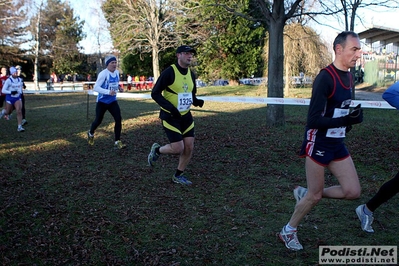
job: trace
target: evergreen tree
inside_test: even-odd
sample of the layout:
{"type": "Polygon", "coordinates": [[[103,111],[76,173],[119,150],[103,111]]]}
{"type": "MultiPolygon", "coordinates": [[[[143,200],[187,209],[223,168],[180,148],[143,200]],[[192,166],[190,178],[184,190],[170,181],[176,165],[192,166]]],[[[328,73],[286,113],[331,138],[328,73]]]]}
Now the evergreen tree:
{"type": "Polygon", "coordinates": [[[262,51],[265,37],[266,29],[259,23],[254,22],[226,11],[224,7],[227,4],[235,6],[235,10],[243,14],[254,13],[251,8],[251,0],[239,1],[219,1],[216,6],[212,0],[202,0],[199,7],[190,10],[195,14],[190,16],[190,20],[179,25],[186,28],[188,24],[191,33],[190,37],[193,43],[200,43],[197,56],[198,62],[197,72],[201,79],[208,81],[223,78],[232,81],[238,81],[241,77],[262,76],[264,67],[264,62],[262,56],[262,51]]]}
{"type": "Polygon", "coordinates": [[[84,59],[80,53],[78,44],[84,37],[83,29],[84,21],[80,21],[79,16],[74,16],[74,11],[68,3],[58,0],[47,0],[46,4],[42,7],[38,8],[38,14],[32,19],[30,28],[32,36],[36,36],[35,41],[39,43],[38,54],[40,64],[41,72],[54,72],[57,74],[72,74],[80,72],[84,59]]]}
{"type": "Polygon", "coordinates": [[[26,15],[26,6],[24,5],[26,1],[18,0],[0,0],[0,64],[3,66],[8,66],[16,63],[20,64],[19,59],[23,55],[24,51],[20,49],[20,45],[25,41],[26,37],[25,31],[23,30],[26,15]]]}

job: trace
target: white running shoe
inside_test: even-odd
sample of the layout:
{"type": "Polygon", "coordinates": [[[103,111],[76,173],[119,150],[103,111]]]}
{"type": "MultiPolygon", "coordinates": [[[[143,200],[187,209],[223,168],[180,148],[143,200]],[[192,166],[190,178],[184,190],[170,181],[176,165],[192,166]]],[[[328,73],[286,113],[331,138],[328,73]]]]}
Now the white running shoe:
{"type": "Polygon", "coordinates": [[[124,145],[119,139],[118,141],[116,141],[114,145],[114,149],[118,150],[121,149],[125,149],[126,147],[125,143],[124,145]]]}
{"type": "Polygon", "coordinates": [[[155,165],[155,161],[160,157],[160,156],[161,155],[156,153],[156,148],[158,148],[161,146],[157,143],[154,143],[151,148],[150,152],[148,156],[148,164],[149,166],[153,166],[155,165]]]}
{"type": "Polygon", "coordinates": [[[25,130],[22,126],[18,126],[18,127],[17,131],[20,132],[24,132],[25,130]]]}
{"type": "Polygon", "coordinates": [[[10,120],[8,118],[8,115],[5,114],[5,109],[2,109],[0,113],[0,119],[3,118],[6,120],[10,120]]]}
{"type": "Polygon", "coordinates": [[[308,190],[306,188],[299,186],[298,186],[293,190],[294,198],[295,198],[297,203],[305,196],[308,190]]]}
{"type": "Polygon", "coordinates": [[[287,248],[294,251],[302,250],[303,248],[303,247],[300,243],[297,237],[297,231],[286,231],[284,226],[281,231],[278,235],[279,237],[284,243],[287,248]]]}
{"type": "Polygon", "coordinates": [[[92,135],[89,130],[87,133],[87,138],[89,146],[90,145],[94,145],[94,134],[92,135]]]}
{"type": "Polygon", "coordinates": [[[374,233],[374,231],[371,225],[372,225],[374,219],[372,214],[370,215],[365,214],[364,210],[362,209],[366,206],[364,204],[359,206],[355,210],[358,217],[361,222],[361,227],[363,231],[370,233],[374,233]]]}

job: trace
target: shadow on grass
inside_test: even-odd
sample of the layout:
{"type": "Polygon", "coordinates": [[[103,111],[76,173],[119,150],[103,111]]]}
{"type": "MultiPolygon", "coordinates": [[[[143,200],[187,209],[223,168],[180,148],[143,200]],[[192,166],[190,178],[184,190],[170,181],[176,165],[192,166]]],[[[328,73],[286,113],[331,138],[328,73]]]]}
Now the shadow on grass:
{"type": "MultiPolygon", "coordinates": [[[[301,144],[307,108],[299,106],[285,106],[286,126],[281,128],[267,128],[265,118],[266,106],[259,105],[206,102],[203,109],[192,109],[196,125],[195,152],[186,172],[193,182],[192,187],[183,187],[172,183],[170,179],[177,166],[177,156],[161,156],[154,168],[147,167],[147,156],[153,141],[164,145],[167,141],[158,118],[158,106],[151,100],[119,100],[123,118],[122,141],[128,145],[127,150],[113,151],[113,118],[107,113],[97,132],[94,146],[87,146],[86,133],[94,117],[95,102],[91,97],[88,120],[86,116],[86,94],[68,95],[27,95],[27,117],[29,122],[24,133],[17,133],[15,116],[11,121],[0,120],[1,193],[0,238],[1,258],[3,265],[33,264],[40,265],[317,265],[319,245],[396,245],[397,210],[398,198],[394,198],[376,214],[375,235],[367,235],[361,231],[354,209],[375,193],[378,188],[398,167],[398,114],[392,110],[365,110],[365,122],[353,128],[346,141],[356,164],[363,189],[362,199],[354,201],[323,200],[301,223],[299,237],[306,250],[296,253],[288,251],[275,235],[288,220],[294,207],[292,189],[298,184],[305,186],[304,163],[297,155],[301,144]]],[[[326,173],[326,185],[336,184],[335,178],[326,173]]]]}

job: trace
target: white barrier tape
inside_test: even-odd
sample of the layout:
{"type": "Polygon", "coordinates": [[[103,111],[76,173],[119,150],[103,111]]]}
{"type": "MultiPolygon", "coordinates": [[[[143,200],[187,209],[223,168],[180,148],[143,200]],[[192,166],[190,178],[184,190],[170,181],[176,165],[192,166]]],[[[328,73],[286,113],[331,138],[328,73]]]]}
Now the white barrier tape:
{"type": "MultiPolygon", "coordinates": [[[[135,93],[117,93],[117,98],[134,98],[147,99],[151,99],[151,95],[146,93],[147,94],[135,93]]],[[[90,95],[98,95],[98,92],[92,91],[93,90],[89,90],[86,92],[90,95]]]]}
{"type": "MultiPolygon", "coordinates": [[[[207,101],[230,102],[250,103],[257,104],[273,104],[294,105],[309,105],[311,99],[295,98],[275,98],[271,97],[267,98],[247,97],[209,97],[205,96],[200,98],[207,101]]],[[[356,100],[352,100],[350,107],[354,107],[361,103],[362,108],[374,108],[391,109],[395,109],[394,107],[390,106],[387,102],[383,101],[374,101],[356,100]]]]}
{"type": "MultiPolygon", "coordinates": [[[[198,97],[205,101],[226,102],[246,103],[257,104],[267,104],[290,105],[301,105],[306,106],[310,104],[310,99],[296,98],[276,98],[270,97],[266,98],[254,97],[235,97],[225,96],[219,97],[207,96],[198,97]]],[[[354,107],[361,103],[362,108],[368,108],[391,109],[396,109],[384,101],[376,101],[356,100],[352,100],[350,107],[354,107]]],[[[130,98],[151,99],[151,95],[146,93],[147,94],[127,93],[118,93],[116,98],[130,98]]],[[[99,94],[90,90],[87,94],[94,95],[99,94]]]]}

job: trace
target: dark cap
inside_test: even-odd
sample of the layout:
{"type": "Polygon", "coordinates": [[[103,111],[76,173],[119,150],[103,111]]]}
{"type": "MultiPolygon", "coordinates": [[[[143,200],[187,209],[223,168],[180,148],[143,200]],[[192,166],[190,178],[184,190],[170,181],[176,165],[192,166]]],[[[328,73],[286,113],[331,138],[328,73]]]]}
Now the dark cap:
{"type": "Polygon", "coordinates": [[[109,63],[115,61],[117,61],[116,57],[113,55],[107,55],[105,58],[105,64],[107,67],[109,63]]]}
{"type": "Polygon", "coordinates": [[[176,51],[176,53],[189,52],[193,52],[194,54],[196,53],[195,49],[191,47],[186,45],[181,45],[183,46],[178,47],[176,51]]]}

